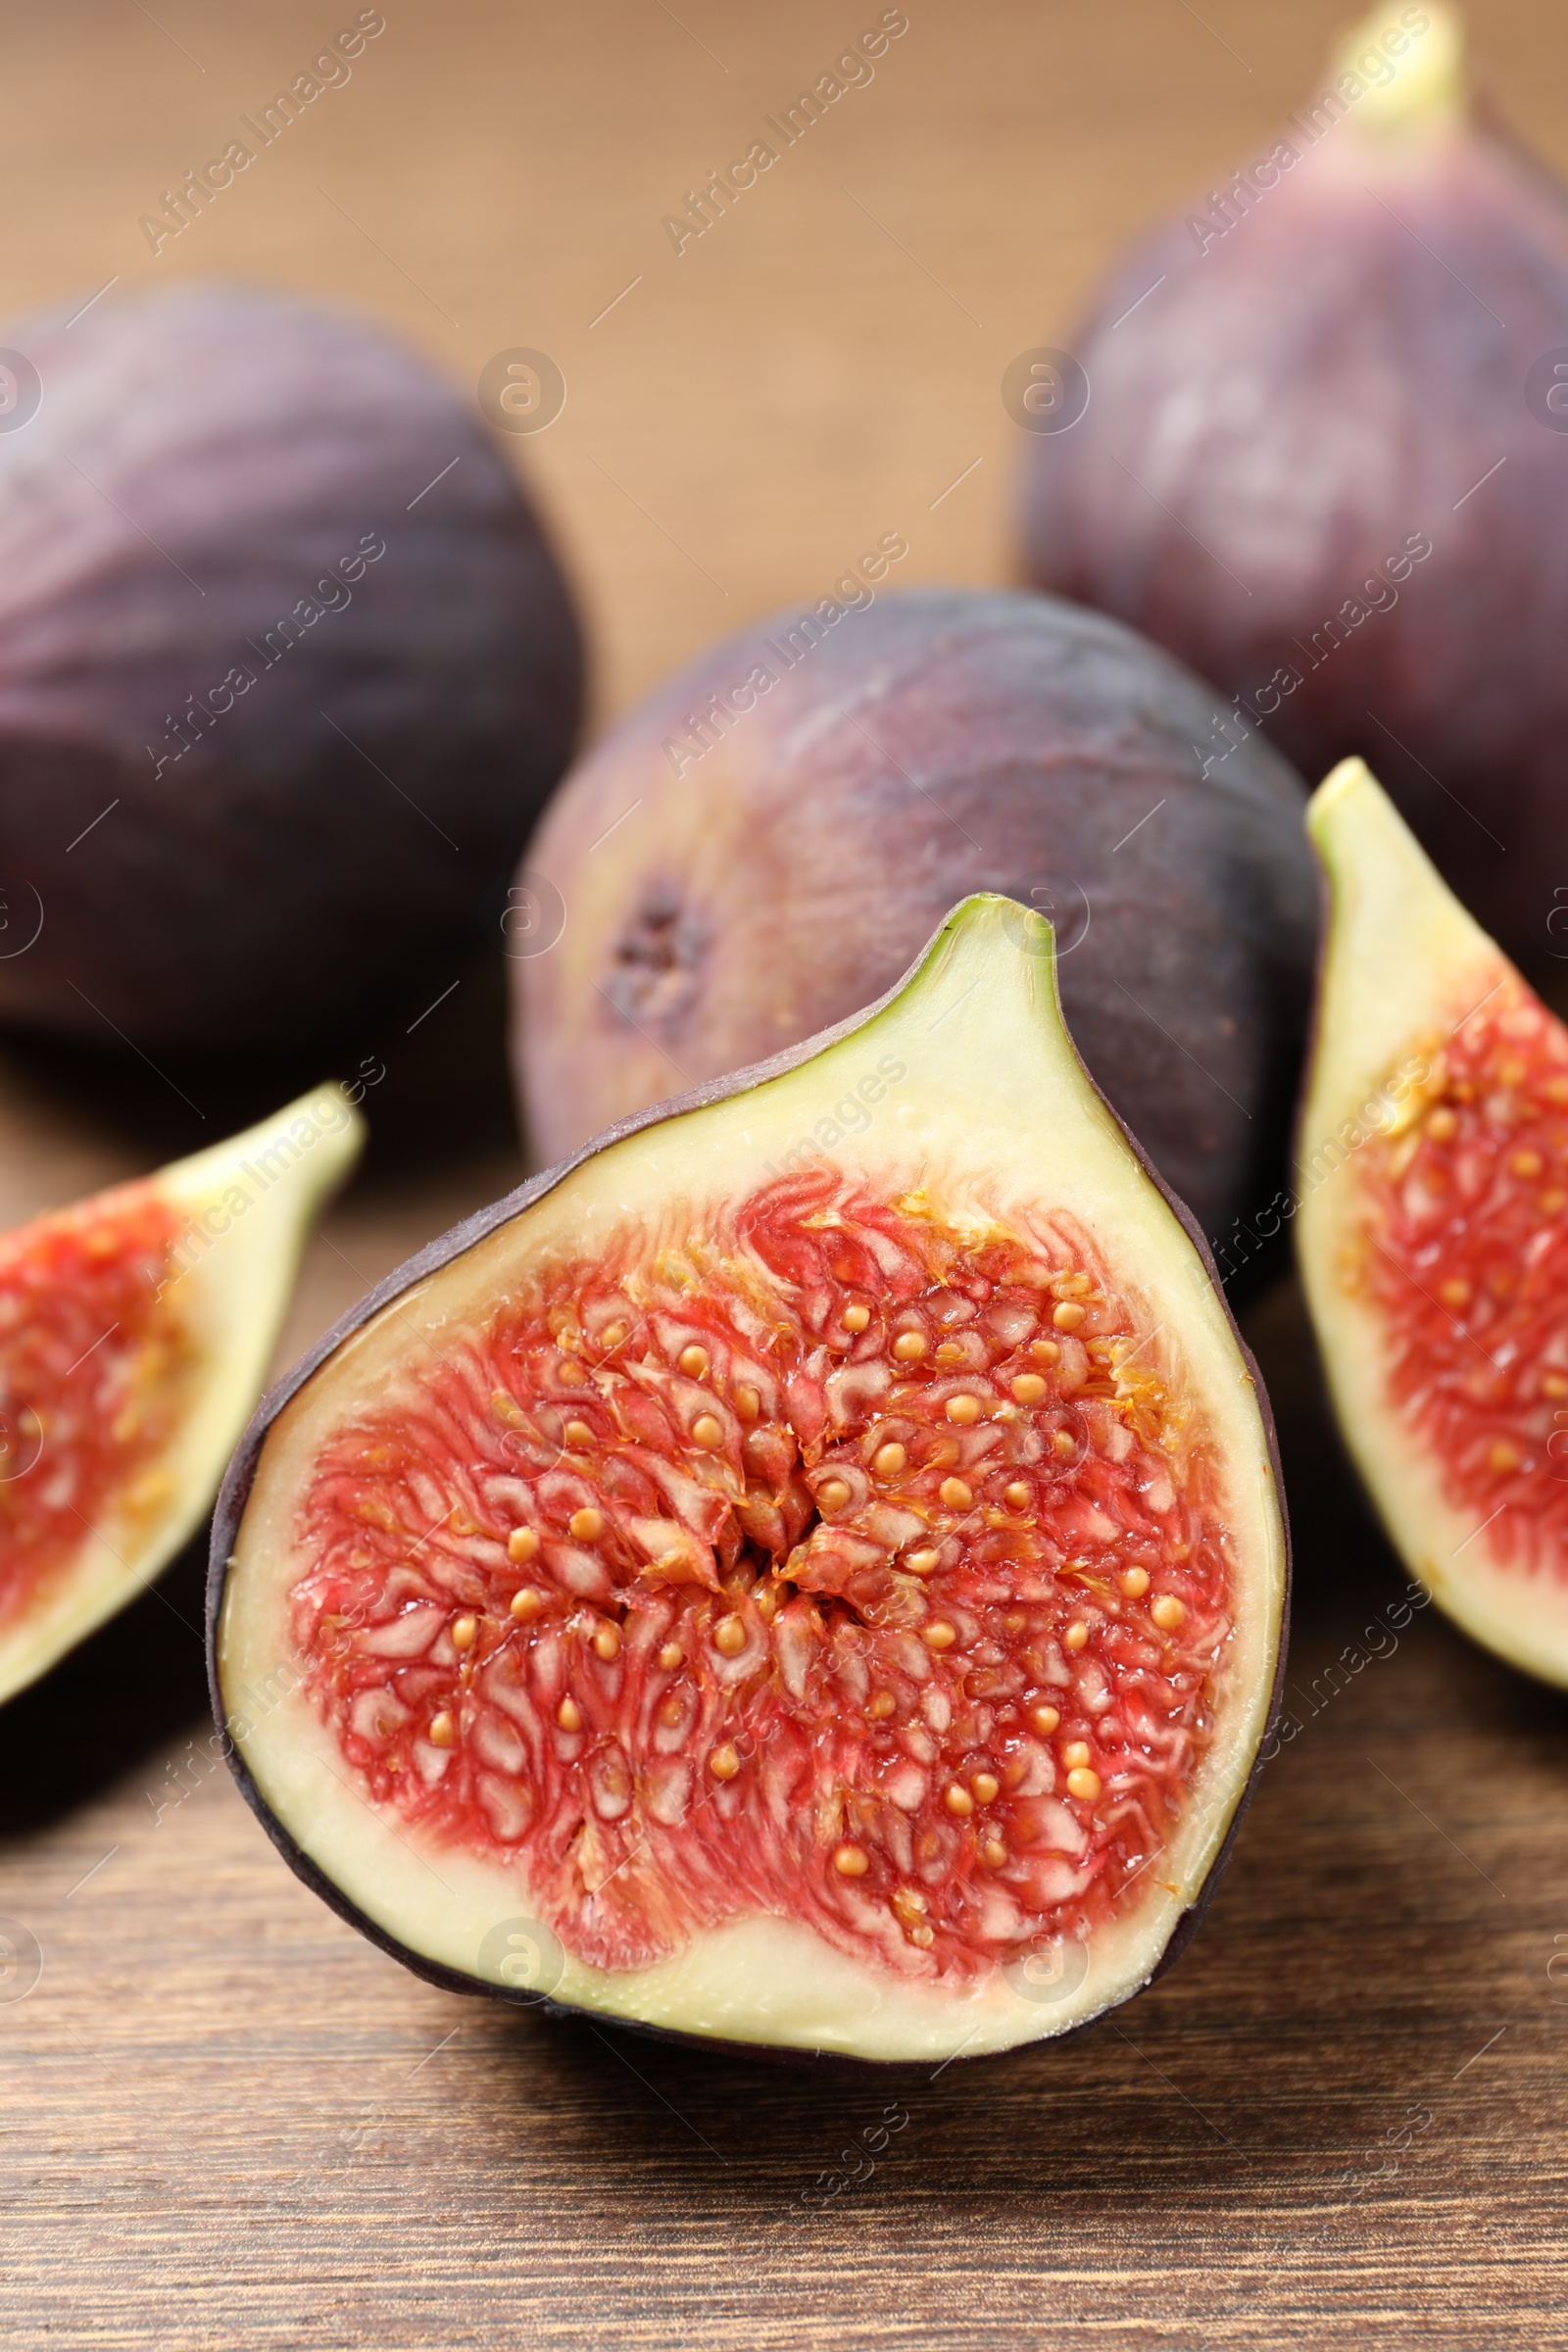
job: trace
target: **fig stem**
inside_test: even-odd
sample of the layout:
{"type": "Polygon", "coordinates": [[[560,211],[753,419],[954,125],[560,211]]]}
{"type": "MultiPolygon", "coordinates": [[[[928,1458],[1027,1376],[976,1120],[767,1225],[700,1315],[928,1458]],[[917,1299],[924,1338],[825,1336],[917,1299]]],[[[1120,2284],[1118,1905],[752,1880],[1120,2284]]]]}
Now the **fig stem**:
{"type": "Polygon", "coordinates": [[[1466,113],[1468,96],[1464,32],[1459,14],[1441,0],[1421,0],[1420,6],[1401,6],[1398,0],[1382,0],[1341,39],[1330,60],[1328,91],[1336,94],[1359,132],[1380,142],[1446,126],[1466,113]],[[1359,82],[1360,92],[1351,100],[1350,87],[1359,82]]]}

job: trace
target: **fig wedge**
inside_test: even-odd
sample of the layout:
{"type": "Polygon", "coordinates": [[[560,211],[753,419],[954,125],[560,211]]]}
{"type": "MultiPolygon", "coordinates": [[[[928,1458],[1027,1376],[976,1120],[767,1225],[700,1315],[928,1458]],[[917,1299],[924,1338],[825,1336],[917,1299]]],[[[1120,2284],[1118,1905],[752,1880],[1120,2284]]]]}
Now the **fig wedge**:
{"type": "Polygon", "coordinates": [[[1190,1932],[1251,1779],[1276,1685],[1288,1558],[1266,1410],[1192,1221],[1164,1194],[1089,1080],[1059,1015],[1050,924],[1010,901],[977,896],[954,910],[899,988],[853,1023],[619,1128],[430,1247],[367,1299],[268,1399],[232,1464],[216,1519],[210,1604],[214,1699],[246,1796],[286,1858],[345,1918],[434,1982],[605,2014],[673,2034],[886,2061],[975,2055],[1068,2030],[1141,1989],[1190,1932]]]}
{"type": "Polygon", "coordinates": [[[24,1688],[143,1590],[190,1538],[211,1506],[224,1464],[263,1388],[313,1216],[358,1156],[363,1124],[338,1086],[327,1085],[227,1142],[0,1236],[0,1701],[24,1688]]]}
{"type": "Polygon", "coordinates": [[[1310,802],[1307,824],[1326,876],[1330,911],[1298,1152],[1297,1237],[1303,1281],[1340,1426],[1396,1548],[1439,1603],[1475,1640],[1544,1680],[1568,1686],[1568,1032],[1449,891],[1362,760],[1343,761],[1310,802]]]}

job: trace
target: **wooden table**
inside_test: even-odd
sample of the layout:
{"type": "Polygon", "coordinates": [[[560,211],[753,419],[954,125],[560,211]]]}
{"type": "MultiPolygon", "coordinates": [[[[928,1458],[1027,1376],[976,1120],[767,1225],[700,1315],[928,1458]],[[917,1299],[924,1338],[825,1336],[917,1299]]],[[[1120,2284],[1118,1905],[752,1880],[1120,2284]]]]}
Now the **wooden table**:
{"type": "MultiPolygon", "coordinates": [[[[358,1940],[289,1877],[207,1750],[193,1562],[0,1719],[0,1909],[38,1938],[43,1974],[26,1999],[0,2003],[0,2308],[9,2341],[81,2346],[935,2345],[1539,2346],[1568,2341],[1560,2270],[1568,2053],[1568,1713],[1472,1649],[1429,1611],[1389,1632],[1401,1586],[1323,1426],[1306,1333],[1288,1284],[1253,1313],[1294,1473],[1300,1596],[1291,1683],[1298,1731],[1268,1773],[1203,1934],[1152,1994],[1068,2044],[941,2076],[803,2075],[438,1994],[358,1940]],[[909,2115],[870,2180],[819,2214],[801,2195],[891,2100],[909,2115]]],[[[387,29],[209,215],[154,259],[137,218],[309,60],[337,20],[313,6],[82,5],[13,14],[4,33],[8,286],[17,306],[179,272],[234,272],[352,295],[394,317],[469,383],[498,349],[544,347],[568,379],[564,416],[520,449],[579,583],[595,640],[601,719],[709,639],[772,606],[817,593],[882,530],[908,537],[907,579],[1006,577],[1015,438],[997,390],[1014,353],[1067,327],[1081,290],[1119,237],[1250,149],[1312,80],[1339,12],[1333,0],[1107,0],[1103,7],[908,0],[909,31],[727,219],[677,257],[661,220],[876,15],[807,0],[784,13],[723,0],[580,0],[575,8],[386,0],[387,29]]],[[[391,1061],[365,1177],[326,1221],[296,1301],[285,1356],[414,1247],[514,1179],[496,961],[391,1061]]],[[[142,1069],[13,1044],[0,1052],[0,1215],[9,1221],[188,1147],[188,1113],[142,1069]]],[[[1478,0],[1476,47],[1500,101],[1546,154],[1568,159],[1568,53],[1546,0],[1478,0]]],[[[220,1068],[199,1075],[211,1122],[262,1106],[270,1079],[220,1068]]]]}

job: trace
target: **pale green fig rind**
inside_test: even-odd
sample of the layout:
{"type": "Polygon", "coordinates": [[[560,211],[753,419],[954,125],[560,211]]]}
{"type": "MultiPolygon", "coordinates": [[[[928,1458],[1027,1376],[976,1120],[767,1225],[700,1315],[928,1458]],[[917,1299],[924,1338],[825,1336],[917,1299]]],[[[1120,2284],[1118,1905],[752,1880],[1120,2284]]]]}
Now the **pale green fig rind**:
{"type": "Polygon", "coordinates": [[[338,1086],[321,1086],[245,1132],[161,1170],[148,1181],[186,1221],[169,1289],[198,1351],[191,1404],[169,1446],[146,1467],[169,1474],[167,1507],[124,1523],[113,1508],[85,1536],[76,1558],[51,1582],[46,1595],[0,1634],[0,1702],[18,1693],[142,1592],[196,1532],[211,1506],[224,1465],[265,1385],[313,1218],[324,1200],[345,1180],[363,1147],[364,1123],[338,1086]],[[295,1131],[307,1125],[314,1131],[308,1143],[295,1131]]]}
{"type": "Polygon", "coordinates": [[[946,1209],[965,1199],[1004,1216],[1008,1199],[1078,1210],[1158,1338],[1169,1318],[1184,1332],[1180,1376],[1208,1417],[1227,1464],[1238,1628],[1212,1744],[1176,1838],[1137,1904],[1094,1942],[1090,1974],[1076,1995],[1047,2007],[1024,1999],[998,1977],[967,1992],[907,1979],[837,1951],[800,1923],[752,1916],[701,1934],[658,1967],[615,1974],[566,1958],[552,2002],[674,2034],[889,2062],[977,2055],[1072,2029],[1143,1987],[1189,1927],[1248,1790],[1276,1696],[1289,1561],[1266,1410],[1197,1233],[1152,1178],[1083,1070],[1058,1014],[1050,924],[1007,900],[978,896],[955,909],[902,984],[866,1013],[768,1063],[641,1115],[435,1244],[368,1298],[266,1401],[232,1465],[216,1516],[209,1605],[214,1702],[244,1794],[291,1865],[338,1911],[423,1976],[456,1988],[516,1992],[481,1973],[477,1947],[491,1927],[529,1910],[519,1874],[442,1848],[423,1853],[345,1784],[334,1744],[296,1684],[283,1599],[305,1561],[293,1549],[292,1506],[327,1431],[395,1379],[408,1351],[488,1305],[545,1252],[590,1246],[629,1213],[656,1238],[666,1204],[734,1198],[760,1183],[868,1069],[902,1068],[872,1125],[833,1147],[834,1163],[902,1184],[929,1180],[946,1209]]]}
{"type": "Polygon", "coordinates": [[[1297,1246],[1303,1285],[1339,1427],[1392,1543],[1410,1571],[1464,1632],[1513,1664],[1568,1688],[1568,1587],[1496,1562],[1474,1514],[1457,1510],[1443,1494],[1438,1466],[1388,1399],[1388,1340],[1381,1317],[1359,1293],[1341,1286],[1336,1269],[1356,1250],[1361,1215],[1355,1139],[1377,1133],[1380,1102],[1403,1065],[1424,1055],[1512,976],[1514,968],[1447,888],[1363,761],[1349,759],[1333,771],[1308,805],[1307,826],[1323,867],[1328,905],[1319,974],[1317,1024],[1309,1054],[1298,1148],[1297,1246]]]}

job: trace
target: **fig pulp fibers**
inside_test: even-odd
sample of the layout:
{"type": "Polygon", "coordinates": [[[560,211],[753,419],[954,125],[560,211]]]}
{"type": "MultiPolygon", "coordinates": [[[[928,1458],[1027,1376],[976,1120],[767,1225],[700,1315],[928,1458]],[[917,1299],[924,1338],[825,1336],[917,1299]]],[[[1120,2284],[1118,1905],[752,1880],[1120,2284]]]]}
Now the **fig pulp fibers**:
{"type": "Polygon", "coordinates": [[[295,1509],[307,1568],[289,1596],[308,1695],[362,1793],[438,1845],[515,1863],[532,1905],[579,1959],[612,1970],[653,1964],[701,1930],[757,1911],[801,1920],[841,1949],[919,1977],[969,1978],[1054,1937],[1086,1939],[1165,1847],[1205,1748],[1234,1621],[1217,1446],[1162,1352],[1153,1316],[1070,1221],[1042,1214],[1004,1227],[975,1193],[900,1196],[823,1168],[691,1215],[678,1247],[656,1250],[629,1220],[592,1256],[542,1258],[525,1286],[466,1329],[452,1326],[328,1442],[295,1509]]]}
{"type": "Polygon", "coordinates": [[[168,1502],[168,1476],[155,1466],[183,1415],[190,1393],[192,1350],[172,1298],[163,1295],[180,1218],[150,1185],[122,1187],[0,1237],[0,1625],[13,1621],[49,1589],[58,1571],[75,1557],[105,1509],[156,1512],[168,1502]]]}
{"type": "Polygon", "coordinates": [[[1426,1079],[1411,1100],[1408,1124],[1368,1148],[1362,1181],[1364,1207],[1356,1249],[1341,1274],[1349,1289],[1364,1287],[1378,1304],[1389,1339],[1389,1397],[1438,1465],[1447,1501],[1474,1515],[1494,1559],[1562,1580],[1568,1565],[1568,1032],[1500,958],[1495,989],[1425,1048],[1426,1079]]]}

